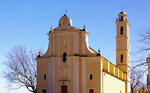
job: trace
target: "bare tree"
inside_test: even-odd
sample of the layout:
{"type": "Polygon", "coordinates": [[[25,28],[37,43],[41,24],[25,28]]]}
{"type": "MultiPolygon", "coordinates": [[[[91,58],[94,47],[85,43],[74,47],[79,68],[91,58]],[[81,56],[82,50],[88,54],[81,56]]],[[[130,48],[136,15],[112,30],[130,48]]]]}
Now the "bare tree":
{"type": "Polygon", "coordinates": [[[138,52],[140,53],[147,52],[149,52],[150,50],[150,28],[146,28],[140,33],[139,37],[140,35],[140,37],[139,41],[143,44],[142,47],[141,46],[138,52]]]}
{"type": "Polygon", "coordinates": [[[32,51],[29,52],[24,46],[17,46],[13,48],[11,52],[7,52],[9,53],[6,55],[7,60],[8,59],[5,64],[7,69],[6,70],[5,72],[4,70],[4,77],[9,81],[10,85],[12,85],[16,84],[18,86],[15,88],[19,88],[25,86],[30,92],[37,93],[37,89],[36,88],[37,82],[36,78],[37,72],[36,68],[37,64],[35,58],[37,57],[37,53],[32,51]]]}
{"type": "Polygon", "coordinates": [[[149,52],[150,54],[150,28],[146,28],[142,30],[143,31],[139,33],[139,38],[138,51],[136,52],[136,56],[140,59],[138,59],[134,61],[131,62],[134,64],[134,65],[131,70],[131,89],[132,93],[134,93],[133,90],[134,92],[135,88],[141,89],[142,87],[146,87],[146,82],[143,82],[142,78],[146,76],[143,74],[147,74],[144,72],[147,72],[149,68],[148,67],[146,59],[147,55],[149,55],[150,57],[149,52]],[[138,57],[139,56],[141,57],[138,57]]]}
{"type": "Polygon", "coordinates": [[[133,69],[131,72],[131,92],[134,93],[136,92],[134,92],[137,87],[139,89],[146,85],[144,84],[143,79],[143,71],[133,69]]]}
{"type": "Polygon", "coordinates": [[[132,69],[137,69],[135,68],[141,67],[142,71],[143,69],[144,74],[149,68],[147,70],[148,65],[147,67],[147,63],[146,59],[149,54],[149,58],[150,56],[149,52],[150,54],[150,28],[147,27],[145,28],[140,32],[139,33],[139,38],[138,42],[139,40],[138,49],[135,54],[138,58],[136,58],[138,59],[134,61],[130,61],[134,64],[133,65],[132,69]]]}

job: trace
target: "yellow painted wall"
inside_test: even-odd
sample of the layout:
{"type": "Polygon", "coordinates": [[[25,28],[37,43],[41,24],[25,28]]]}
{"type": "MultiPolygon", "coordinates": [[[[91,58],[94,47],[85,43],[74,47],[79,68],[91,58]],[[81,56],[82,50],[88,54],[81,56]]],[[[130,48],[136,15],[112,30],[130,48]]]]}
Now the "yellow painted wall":
{"type": "MultiPolygon", "coordinates": [[[[100,87],[101,80],[100,82],[101,77],[100,79],[100,72],[101,74],[100,69],[100,57],[88,57],[90,58],[86,58],[86,69],[87,67],[86,72],[86,85],[87,89],[86,87],[87,92],[85,93],[88,93],[89,89],[91,88],[95,89],[95,93],[100,93],[100,89],[101,85],[100,87]],[[94,75],[93,76],[93,78],[94,79],[90,80],[90,74],[94,75]]],[[[82,93],[81,91],[80,93],[82,93]]]]}
{"type": "Polygon", "coordinates": [[[50,59],[46,58],[42,58],[44,59],[38,59],[37,62],[38,60],[37,67],[37,93],[41,93],[42,88],[43,89],[47,89],[48,92],[48,78],[49,78],[48,75],[48,65],[49,67],[48,63],[49,65],[48,60],[50,59]],[[44,74],[46,74],[46,78],[47,78],[45,81],[44,78],[44,74]],[[41,61],[42,61],[42,62],[41,63],[41,61]],[[42,82],[42,83],[41,84],[41,82],[42,82]]]}
{"type": "Polygon", "coordinates": [[[104,58],[102,59],[103,63],[103,71],[107,72],[108,73],[109,73],[115,77],[118,77],[116,78],[121,79],[125,81],[126,79],[126,73],[124,72],[113,64],[106,59],[104,58]]]}

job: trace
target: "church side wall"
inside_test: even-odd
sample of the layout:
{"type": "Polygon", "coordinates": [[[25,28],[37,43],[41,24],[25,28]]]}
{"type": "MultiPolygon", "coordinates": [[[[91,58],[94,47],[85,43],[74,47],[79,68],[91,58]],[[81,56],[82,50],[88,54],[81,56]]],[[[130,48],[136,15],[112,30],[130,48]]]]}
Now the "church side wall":
{"type": "Polygon", "coordinates": [[[125,93],[125,82],[109,74],[105,72],[103,72],[103,93],[125,93]]]}

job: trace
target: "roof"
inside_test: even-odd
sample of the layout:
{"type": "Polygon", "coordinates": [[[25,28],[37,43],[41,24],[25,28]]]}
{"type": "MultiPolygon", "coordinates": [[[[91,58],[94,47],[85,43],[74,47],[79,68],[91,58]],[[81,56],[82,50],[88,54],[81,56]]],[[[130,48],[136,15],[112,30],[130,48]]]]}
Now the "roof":
{"type": "Polygon", "coordinates": [[[63,14],[65,15],[61,17],[59,21],[59,26],[62,26],[67,25],[72,26],[72,22],[70,18],[65,14],[63,14]]]}
{"type": "Polygon", "coordinates": [[[128,15],[123,11],[122,11],[118,14],[121,15],[119,14],[128,15]]]}

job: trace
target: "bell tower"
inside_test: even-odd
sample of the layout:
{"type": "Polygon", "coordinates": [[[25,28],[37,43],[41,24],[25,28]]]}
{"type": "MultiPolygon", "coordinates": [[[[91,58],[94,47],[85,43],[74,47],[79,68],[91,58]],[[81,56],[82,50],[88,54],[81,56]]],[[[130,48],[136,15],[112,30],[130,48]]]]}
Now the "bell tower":
{"type": "Polygon", "coordinates": [[[116,21],[117,32],[116,41],[116,66],[120,69],[126,73],[127,73],[126,78],[126,93],[130,93],[130,39],[129,32],[130,26],[128,21],[127,18],[128,17],[126,13],[122,11],[123,12],[120,12],[116,21]]]}

